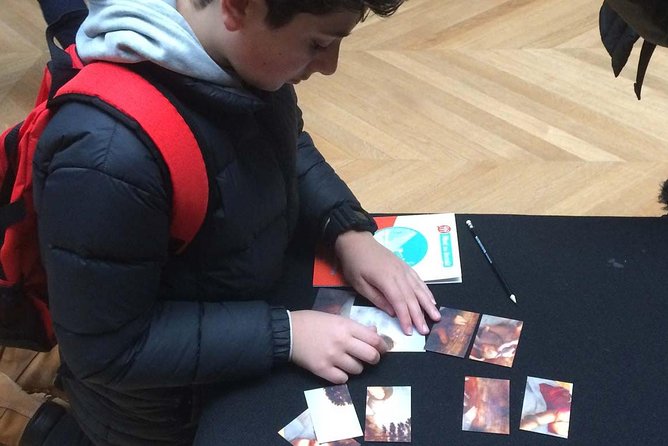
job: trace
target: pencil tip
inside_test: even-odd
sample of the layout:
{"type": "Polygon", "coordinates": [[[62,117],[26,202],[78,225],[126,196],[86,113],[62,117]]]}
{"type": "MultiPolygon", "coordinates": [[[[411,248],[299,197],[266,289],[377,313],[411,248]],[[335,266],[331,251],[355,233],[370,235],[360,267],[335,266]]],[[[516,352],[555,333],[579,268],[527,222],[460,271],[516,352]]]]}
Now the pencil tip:
{"type": "Polygon", "coordinates": [[[517,304],[516,297],[514,294],[512,294],[509,296],[512,301],[516,304],[517,304]]]}

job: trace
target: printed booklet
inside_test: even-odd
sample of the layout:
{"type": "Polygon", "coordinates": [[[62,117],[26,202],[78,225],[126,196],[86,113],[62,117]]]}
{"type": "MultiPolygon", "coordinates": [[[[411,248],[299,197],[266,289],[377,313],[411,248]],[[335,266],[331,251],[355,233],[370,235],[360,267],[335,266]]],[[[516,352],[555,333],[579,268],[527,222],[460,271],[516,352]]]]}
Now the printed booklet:
{"type": "MultiPolygon", "coordinates": [[[[428,283],[458,283],[462,282],[459,249],[455,216],[453,212],[442,214],[426,214],[391,216],[378,216],[374,218],[378,226],[378,231],[374,234],[375,239],[403,260],[416,271],[422,280],[428,283]]],[[[313,279],[313,287],[329,287],[346,286],[335,259],[319,255],[315,259],[313,279]]]]}

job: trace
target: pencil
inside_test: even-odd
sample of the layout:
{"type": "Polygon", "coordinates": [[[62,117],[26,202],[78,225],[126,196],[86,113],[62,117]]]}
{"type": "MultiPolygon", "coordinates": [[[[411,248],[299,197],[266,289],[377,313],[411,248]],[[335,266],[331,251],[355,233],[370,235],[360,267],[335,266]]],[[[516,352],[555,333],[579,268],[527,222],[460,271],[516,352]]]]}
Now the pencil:
{"type": "Polygon", "coordinates": [[[505,291],[510,299],[513,303],[517,304],[516,296],[511,291],[507,283],[496,266],[487,250],[478,236],[475,231],[471,220],[467,220],[466,224],[477,243],[482,252],[485,256],[488,262],[496,276],[499,280],[505,291]]]}

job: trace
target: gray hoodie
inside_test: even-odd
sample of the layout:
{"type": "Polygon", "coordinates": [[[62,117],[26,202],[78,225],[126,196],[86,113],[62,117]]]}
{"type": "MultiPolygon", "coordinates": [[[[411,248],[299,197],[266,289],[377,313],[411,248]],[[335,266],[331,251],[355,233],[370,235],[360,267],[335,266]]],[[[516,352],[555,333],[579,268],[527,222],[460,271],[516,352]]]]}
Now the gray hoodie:
{"type": "Polygon", "coordinates": [[[236,87],[240,85],[239,81],[219,66],[206,52],[185,19],[176,9],[176,0],[89,0],[89,14],[76,35],[77,52],[84,63],[99,60],[121,63],[133,63],[149,61],[172,71],[195,78],[226,86],[236,87]]]}

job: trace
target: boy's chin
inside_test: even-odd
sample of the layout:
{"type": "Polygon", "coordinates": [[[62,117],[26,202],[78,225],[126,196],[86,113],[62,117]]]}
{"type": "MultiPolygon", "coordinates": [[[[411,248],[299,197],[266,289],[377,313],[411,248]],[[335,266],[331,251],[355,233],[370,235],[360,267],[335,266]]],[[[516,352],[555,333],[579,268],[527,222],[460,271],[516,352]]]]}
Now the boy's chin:
{"type": "Polygon", "coordinates": [[[293,78],[295,79],[283,80],[268,81],[252,80],[246,80],[246,85],[256,89],[268,92],[274,92],[279,90],[286,85],[296,85],[307,79],[299,78],[293,78]]]}
{"type": "Polygon", "coordinates": [[[275,77],[264,78],[261,76],[252,78],[248,75],[245,79],[245,83],[250,86],[257,89],[269,92],[274,92],[279,90],[286,85],[297,85],[304,81],[309,79],[310,75],[297,75],[290,79],[275,77]]]}
{"type": "Polygon", "coordinates": [[[310,75],[309,76],[301,77],[292,79],[286,82],[286,83],[294,85],[296,85],[309,79],[310,75]]]}
{"type": "Polygon", "coordinates": [[[294,82],[290,81],[286,81],[288,82],[278,83],[250,83],[251,86],[260,90],[269,92],[273,92],[277,91],[287,84],[291,84],[294,82]]]}

